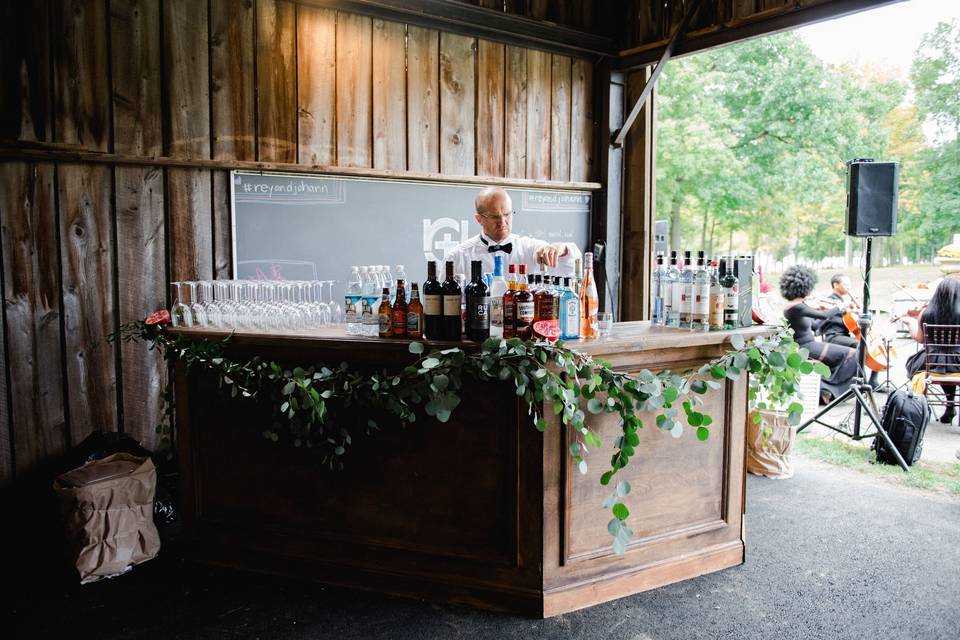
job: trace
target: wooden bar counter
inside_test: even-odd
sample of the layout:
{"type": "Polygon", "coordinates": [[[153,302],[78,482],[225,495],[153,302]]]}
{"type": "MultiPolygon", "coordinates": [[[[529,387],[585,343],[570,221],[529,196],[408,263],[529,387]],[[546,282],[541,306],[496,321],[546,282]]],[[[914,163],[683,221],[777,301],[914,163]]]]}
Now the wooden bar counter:
{"type": "MultiPolygon", "coordinates": [[[[588,415],[588,423],[602,438],[605,449],[589,452],[589,472],[583,476],[570,462],[568,430],[550,410],[545,434],[538,432],[511,384],[465,381],[461,404],[446,425],[424,416],[405,428],[387,422],[371,435],[357,435],[345,457],[345,471],[327,471],[310,451],[275,445],[260,435],[271,410],[247,400],[225,398],[210,373],[179,368],[176,381],[178,445],[182,473],[185,528],[190,549],[203,561],[265,571],[296,574],[333,584],[548,617],[743,563],[744,555],[745,425],[748,387],[745,376],[705,395],[702,411],[714,417],[709,440],[700,443],[691,427],[677,439],[645,420],[636,458],[616,476],[633,486],[626,502],[635,536],[624,556],[614,555],[602,501],[609,491],[598,480],[607,467],[619,429],[617,414],[588,415]]],[[[227,354],[239,360],[257,355],[293,366],[347,362],[358,368],[397,370],[415,358],[407,352],[408,341],[355,337],[334,329],[300,334],[235,334],[227,354]]],[[[615,325],[611,336],[592,341],[567,343],[626,371],[694,368],[728,350],[732,332],[694,333],[636,322],[615,325]]],[[[740,330],[748,338],[766,331],[760,327],[740,330]]],[[[185,331],[208,337],[223,337],[224,333],[185,331]]]]}

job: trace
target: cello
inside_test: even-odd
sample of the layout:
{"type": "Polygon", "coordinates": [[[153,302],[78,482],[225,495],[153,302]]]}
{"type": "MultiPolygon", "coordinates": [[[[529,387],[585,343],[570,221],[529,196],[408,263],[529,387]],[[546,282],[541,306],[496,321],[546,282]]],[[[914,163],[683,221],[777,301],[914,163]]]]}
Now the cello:
{"type": "MultiPolygon", "coordinates": [[[[892,344],[887,347],[879,336],[874,335],[871,327],[866,334],[866,347],[865,364],[870,371],[878,372],[886,370],[890,365],[891,358],[896,356],[896,352],[892,344]]],[[[848,309],[844,313],[842,317],[844,325],[854,338],[859,342],[862,336],[858,317],[853,311],[848,309]]]]}

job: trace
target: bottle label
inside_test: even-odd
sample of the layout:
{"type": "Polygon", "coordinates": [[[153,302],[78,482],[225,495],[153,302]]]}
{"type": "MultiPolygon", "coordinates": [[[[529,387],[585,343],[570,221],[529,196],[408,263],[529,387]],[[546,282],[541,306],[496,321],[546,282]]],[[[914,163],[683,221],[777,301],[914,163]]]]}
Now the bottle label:
{"type": "Polygon", "coordinates": [[[345,322],[348,324],[356,324],[359,320],[358,310],[356,305],[359,300],[359,297],[351,296],[346,296],[344,309],[345,311],[345,322]]]}
{"type": "Polygon", "coordinates": [[[709,322],[712,327],[723,326],[723,317],[725,297],[722,293],[715,293],[711,292],[710,297],[710,311],[709,322]]]}
{"type": "Polygon", "coordinates": [[[694,302],[694,313],[706,319],[709,315],[709,283],[708,283],[693,287],[695,291],[694,302]]]}
{"type": "Polygon", "coordinates": [[[442,315],[442,310],[441,295],[433,294],[424,294],[422,302],[424,309],[424,314],[430,316],[438,316],[442,315]]]}
{"type": "Polygon", "coordinates": [[[658,295],[661,299],[662,307],[664,315],[672,309],[672,285],[669,283],[661,283],[658,295]]]}
{"type": "Polygon", "coordinates": [[[725,296],[725,309],[730,310],[739,310],[739,296],[736,286],[734,288],[726,291],[725,296]]]}
{"type": "Polygon", "coordinates": [[[421,317],[419,313],[407,311],[407,330],[408,334],[415,335],[422,332],[421,317]]]}
{"type": "Polygon", "coordinates": [[[489,330],[490,326],[491,300],[489,296],[470,296],[468,299],[468,312],[469,328],[477,330],[489,330]]]}
{"type": "Polygon", "coordinates": [[[390,316],[386,314],[379,314],[379,332],[385,335],[391,333],[392,329],[392,324],[390,316]]]}
{"type": "Polygon", "coordinates": [[[491,298],[491,303],[490,325],[496,327],[502,327],[504,319],[503,312],[504,309],[503,304],[503,297],[498,296],[491,298]]]}
{"type": "Polygon", "coordinates": [[[443,316],[449,316],[460,317],[461,313],[461,297],[453,295],[443,295],[443,316]]]}
{"type": "Polygon", "coordinates": [[[362,320],[364,324],[377,324],[377,319],[373,315],[372,306],[368,300],[364,299],[362,302],[362,320]]]}
{"type": "Polygon", "coordinates": [[[531,301],[527,302],[518,302],[516,306],[517,308],[517,321],[528,324],[533,322],[534,318],[534,303],[531,301]]]}
{"type": "Polygon", "coordinates": [[[580,330],[580,308],[579,299],[575,298],[570,298],[565,302],[564,319],[564,329],[563,333],[565,338],[575,338],[579,337],[580,330]]]}
{"type": "Polygon", "coordinates": [[[678,312],[682,309],[683,288],[683,284],[679,282],[674,282],[672,285],[672,309],[678,312]]]}

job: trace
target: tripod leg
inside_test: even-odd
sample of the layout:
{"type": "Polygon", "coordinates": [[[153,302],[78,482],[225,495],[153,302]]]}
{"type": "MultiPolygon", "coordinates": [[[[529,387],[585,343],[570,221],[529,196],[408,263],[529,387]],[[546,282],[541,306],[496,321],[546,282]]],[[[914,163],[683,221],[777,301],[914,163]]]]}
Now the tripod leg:
{"type": "Polygon", "coordinates": [[[806,427],[814,423],[817,423],[828,428],[848,436],[852,435],[836,427],[819,422],[819,419],[837,406],[848,400],[853,393],[853,387],[851,387],[824,407],[813,417],[798,427],[797,432],[798,434],[803,431],[806,427]]]}
{"type": "Polygon", "coordinates": [[[866,411],[867,417],[873,422],[878,434],[883,440],[887,447],[893,454],[898,463],[905,472],[910,472],[909,467],[892,441],[888,433],[883,429],[878,416],[875,412],[876,405],[871,393],[869,404],[874,406],[872,410],[869,406],[866,399],[860,390],[854,387],[850,387],[853,393],[866,411]]]}

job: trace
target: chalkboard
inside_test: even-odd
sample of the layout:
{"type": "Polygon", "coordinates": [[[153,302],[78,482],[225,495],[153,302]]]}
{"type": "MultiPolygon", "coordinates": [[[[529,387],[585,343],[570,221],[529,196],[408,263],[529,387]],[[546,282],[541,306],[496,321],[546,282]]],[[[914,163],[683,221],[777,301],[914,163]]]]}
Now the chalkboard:
{"type": "MultiPolygon", "coordinates": [[[[383,264],[404,264],[408,278],[421,284],[426,277],[426,261],[442,261],[452,248],[481,230],[474,218],[474,198],[481,185],[421,181],[233,171],[231,179],[234,275],[241,279],[335,280],[334,293],[340,300],[352,265],[383,264]]],[[[553,242],[571,242],[583,249],[588,243],[591,193],[583,191],[536,189],[508,189],[516,212],[513,223],[513,232],[553,242]]]]}

